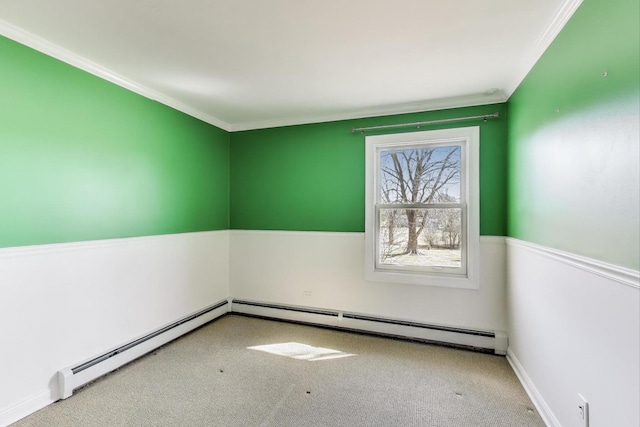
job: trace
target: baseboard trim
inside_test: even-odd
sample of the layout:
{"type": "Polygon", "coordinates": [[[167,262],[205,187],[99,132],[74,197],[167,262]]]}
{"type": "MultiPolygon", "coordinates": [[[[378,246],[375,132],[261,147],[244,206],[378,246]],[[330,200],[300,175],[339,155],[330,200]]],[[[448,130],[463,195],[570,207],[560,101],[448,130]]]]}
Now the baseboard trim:
{"type": "MultiPolygon", "coordinates": [[[[322,315],[327,316],[332,316],[339,317],[339,311],[318,309],[300,306],[290,306],[278,304],[266,303],[244,300],[236,299],[232,299],[232,304],[243,306],[247,306],[267,308],[272,309],[306,313],[322,315]]],[[[241,310],[243,308],[238,308],[241,310]]]]}
{"type": "Polygon", "coordinates": [[[22,419],[47,406],[55,402],[57,399],[54,392],[47,388],[11,406],[0,411],[0,426],[7,426],[22,419]]]}
{"type": "Polygon", "coordinates": [[[506,358],[526,392],[530,398],[547,427],[562,427],[561,425],[535,386],[533,382],[526,372],[511,348],[508,348],[506,358]]]}
{"type": "Polygon", "coordinates": [[[277,319],[313,325],[338,328],[339,312],[330,310],[316,309],[299,306],[290,306],[252,301],[232,299],[230,313],[244,314],[269,319],[277,319]]]}
{"type": "Polygon", "coordinates": [[[58,371],[58,384],[59,388],[58,397],[64,399],[70,397],[76,389],[170,342],[224,315],[228,313],[228,300],[225,299],[213,305],[191,314],[168,325],[96,356],[58,371]]]}
{"type": "Polygon", "coordinates": [[[0,426],[7,426],[37,411],[62,398],[69,397],[75,389],[98,377],[115,369],[195,329],[228,313],[311,325],[352,332],[421,342],[501,355],[507,354],[507,334],[499,330],[494,332],[427,324],[405,320],[376,317],[361,314],[299,306],[293,306],[235,299],[229,298],[190,315],[172,324],[102,354],[61,370],[58,374],[58,387],[54,390],[46,389],[26,399],[0,411],[0,426]],[[133,345],[140,340],[145,341],[138,345],[133,345]]]}
{"type": "Polygon", "coordinates": [[[640,289],[640,272],[638,271],[618,266],[567,252],[513,238],[506,238],[507,246],[516,246],[563,263],[620,283],[636,289],[640,289]]]}
{"type": "Polygon", "coordinates": [[[171,324],[129,342],[121,346],[107,351],[96,357],[91,358],[59,371],[56,376],[53,389],[48,388],[33,395],[4,409],[0,409],[0,427],[5,427],[59,400],[64,399],[72,395],[74,390],[178,338],[189,333],[198,328],[229,313],[230,299],[224,299],[210,306],[189,315],[171,324]]]}
{"type": "Polygon", "coordinates": [[[382,318],[371,316],[345,312],[342,316],[344,323],[344,319],[349,319],[373,322],[410,327],[457,333],[495,338],[495,332],[475,330],[437,325],[430,325],[417,322],[400,320],[388,318],[382,318]]]}
{"type": "Polygon", "coordinates": [[[354,332],[363,333],[457,347],[475,351],[490,352],[500,355],[505,355],[507,347],[507,337],[505,332],[499,331],[485,331],[439,325],[432,325],[411,321],[372,316],[363,314],[324,309],[232,299],[231,304],[231,313],[269,319],[281,320],[354,332]]]}

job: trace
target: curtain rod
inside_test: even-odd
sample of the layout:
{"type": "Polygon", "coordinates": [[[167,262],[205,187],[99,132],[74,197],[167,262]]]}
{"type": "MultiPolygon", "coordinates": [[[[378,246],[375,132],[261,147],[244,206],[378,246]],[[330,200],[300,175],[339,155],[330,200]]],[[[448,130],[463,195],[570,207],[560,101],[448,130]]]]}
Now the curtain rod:
{"type": "Polygon", "coordinates": [[[501,113],[497,112],[496,113],[483,115],[472,116],[426,121],[408,123],[374,126],[368,127],[354,128],[350,129],[352,133],[358,132],[362,133],[368,131],[399,128],[406,127],[413,127],[420,128],[421,126],[444,123],[448,123],[462,121],[477,120],[482,119],[485,123],[490,118],[499,118],[501,113]]]}

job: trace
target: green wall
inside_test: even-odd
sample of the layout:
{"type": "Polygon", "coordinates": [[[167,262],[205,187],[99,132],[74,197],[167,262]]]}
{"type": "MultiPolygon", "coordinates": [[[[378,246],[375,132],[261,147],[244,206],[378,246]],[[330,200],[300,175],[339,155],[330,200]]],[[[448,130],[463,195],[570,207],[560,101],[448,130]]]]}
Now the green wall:
{"type": "MultiPolygon", "coordinates": [[[[0,36],[0,167],[0,247],[31,245],[233,228],[238,229],[344,231],[364,232],[364,135],[349,132],[355,127],[494,113],[507,113],[504,104],[392,116],[229,133],[202,122],[0,36]]],[[[494,120],[459,124],[460,126],[481,125],[481,234],[490,235],[506,234],[506,119],[494,120]]]]}
{"type": "MultiPolygon", "coordinates": [[[[365,158],[365,135],[350,133],[351,128],[378,125],[431,120],[471,115],[489,114],[498,111],[504,116],[507,108],[503,104],[364,119],[312,124],[231,133],[231,200],[230,223],[232,229],[324,231],[364,232],[365,158]]],[[[457,126],[481,125],[480,175],[481,205],[481,235],[504,235],[506,231],[506,119],[500,118],[483,123],[478,121],[462,123],[457,126]]],[[[440,125],[427,128],[436,129],[452,126],[440,125]]],[[[399,132],[406,132],[412,129],[404,129],[399,132]]]]}
{"type": "Polygon", "coordinates": [[[640,266],[639,152],[640,78],[640,13],[638,0],[585,0],[508,102],[509,144],[509,184],[508,235],[514,237],[637,270],[640,266]]]}
{"type": "Polygon", "coordinates": [[[0,36],[0,195],[0,247],[40,244],[221,229],[228,229],[229,141],[228,133],[0,36]]]}

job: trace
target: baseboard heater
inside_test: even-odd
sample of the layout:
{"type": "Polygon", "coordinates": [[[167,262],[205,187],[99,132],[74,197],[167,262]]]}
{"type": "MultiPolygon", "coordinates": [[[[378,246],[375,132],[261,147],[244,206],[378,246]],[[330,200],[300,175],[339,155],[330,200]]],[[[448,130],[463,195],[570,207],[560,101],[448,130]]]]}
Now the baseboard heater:
{"type": "Polygon", "coordinates": [[[224,300],[141,337],[104,353],[77,364],[58,371],[58,377],[60,398],[65,399],[71,396],[74,390],[144,355],[169,342],[227,313],[229,300],[224,300]]]}
{"type": "Polygon", "coordinates": [[[501,331],[487,331],[428,324],[403,320],[332,310],[317,309],[307,307],[265,303],[252,301],[233,299],[230,312],[260,317],[277,319],[354,331],[416,340],[465,348],[502,355],[506,355],[508,343],[506,333],[501,331]]]}

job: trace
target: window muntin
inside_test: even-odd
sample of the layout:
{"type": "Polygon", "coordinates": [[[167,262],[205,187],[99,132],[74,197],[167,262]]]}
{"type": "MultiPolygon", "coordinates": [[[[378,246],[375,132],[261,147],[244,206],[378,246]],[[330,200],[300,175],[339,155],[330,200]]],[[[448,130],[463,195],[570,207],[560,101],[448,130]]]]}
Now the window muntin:
{"type": "Polygon", "coordinates": [[[478,184],[478,161],[479,127],[371,136],[366,138],[367,160],[366,252],[367,266],[367,279],[371,280],[472,288],[477,288],[477,250],[479,245],[478,184]]]}
{"type": "Polygon", "coordinates": [[[442,143],[426,141],[415,144],[403,144],[389,147],[381,146],[376,149],[376,227],[379,231],[376,235],[376,269],[419,271],[440,274],[466,274],[466,253],[463,249],[465,239],[462,221],[466,209],[464,185],[463,159],[465,147],[464,141],[448,141],[442,143]]]}
{"type": "Polygon", "coordinates": [[[463,212],[466,208],[464,201],[462,159],[465,144],[457,142],[437,143],[424,142],[410,145],[404,144],[393,147],[377,147],[376,152],[376,223],[379,231],[376,235],[376,269],[382,269],[464,274],[466,265],[463,254],[462,223],[463,212]]]}

